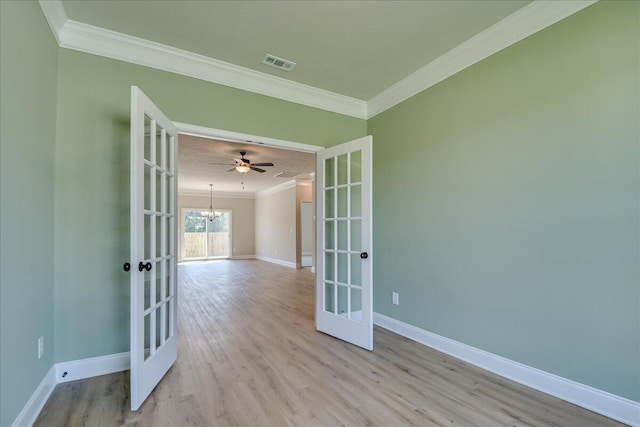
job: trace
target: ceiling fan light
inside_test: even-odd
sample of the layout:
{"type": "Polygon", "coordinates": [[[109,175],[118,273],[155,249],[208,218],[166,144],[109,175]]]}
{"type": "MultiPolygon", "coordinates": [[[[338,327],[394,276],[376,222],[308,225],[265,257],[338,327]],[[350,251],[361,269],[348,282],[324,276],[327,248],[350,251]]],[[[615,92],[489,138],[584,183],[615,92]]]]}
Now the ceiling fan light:
{"type": "Polygon", "coordinates": [[[244,164],[240,164],[235,167],[236,170],[241,173],[246,173],[250,171],[250,166],[244,164]]]}

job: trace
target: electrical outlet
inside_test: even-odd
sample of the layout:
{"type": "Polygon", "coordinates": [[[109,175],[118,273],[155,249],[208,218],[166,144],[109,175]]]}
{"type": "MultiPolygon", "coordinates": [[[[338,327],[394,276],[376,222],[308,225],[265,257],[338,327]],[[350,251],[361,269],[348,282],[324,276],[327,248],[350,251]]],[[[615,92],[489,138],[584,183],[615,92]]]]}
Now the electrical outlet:
{"type": "Polygon", "coordinates": [[[41,335],[38,339],[38,359],[41,359],[43,355],[44,351],[44,337],[42,336],[41,335]]]}
{"type": "Polygon", "coordinates": [[[395,292],[393,292],[392,295],[392,303],[395,305],[399,305],[399,293],[395,292]]]}

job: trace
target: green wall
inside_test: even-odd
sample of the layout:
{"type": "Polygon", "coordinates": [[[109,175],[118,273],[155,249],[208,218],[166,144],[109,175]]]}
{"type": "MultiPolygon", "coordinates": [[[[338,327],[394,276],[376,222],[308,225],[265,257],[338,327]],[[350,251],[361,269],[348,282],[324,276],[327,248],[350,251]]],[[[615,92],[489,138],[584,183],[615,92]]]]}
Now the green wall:
{"type": "Polygon", "coordinates": [[[138,85],[172,120],[193,124],[323,146],[328,146],[366,135],[365,121],[178,75],[91,55],[59,49],[59,86],[55,192],[55,362],[129,351],[129,274],[122,271],[122,264],[129,259],[129,133],[130,85],[138,85]]]}
{"type": "Polygon", "coordinates": [[[0,6],[0,210],[0,379],[0,426],[10,426],[52,365],[53,359],[53,330],[54,162],[56,107],[57,46],[37,2],[15,2],[1,1],[0,6]],[[40,335],[45,337],[45,352],[42,359],[37,360],[37,339],[40,335]]]}
{"type": "Polygon", "coordinates": [[[374,209],[375,281],[374,304],[376,311],[446,337],[633,400],[640,401],[639,152],[640,2],[600,2],[469,68],[368,121],[368,132],[374,136],[374,209]],[[391,305],[391,291],[400,292],[400,306],[391,305]]]}
{"type": "Polygon", "coordinates": [[[1,193],[0,426],[10,425],[53,363],[126,351],[129,345],[129,277],[120,268],[129,256],[129,85],[138,85],[175,121],[326,146],[372,133],[374,137],[375,310],[381,313],[496,354],[635,400],[640,400],[639,181],[639,2],[601,2],[501,52],[385,112],[367,122],[165,72],[58,48],[37,3],[0,1],[1,193]],[[36,338],[45,336],[45,358],[36,359],[36,338]],[[400,307],[391,305],[391,291],[400,291],[400,307]],[[419,167],[406,167],[408,157],[419,167]]]}

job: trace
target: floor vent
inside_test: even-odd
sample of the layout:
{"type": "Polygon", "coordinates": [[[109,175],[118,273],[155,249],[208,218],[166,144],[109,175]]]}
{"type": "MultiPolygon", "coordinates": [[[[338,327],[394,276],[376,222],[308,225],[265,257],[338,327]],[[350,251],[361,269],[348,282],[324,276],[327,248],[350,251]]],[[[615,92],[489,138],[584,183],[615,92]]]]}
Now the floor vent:
{"type": "Polygon", "coordinates": [[[275,177],[284,178],[292,178],[299,175],[301,174],[297,172],[287,172],[283,171],[275,175],[275,177]]]}
{"type": "Polygon", "coordinates": [[[295,62],[280,58],[270,54],[267,54],[263,60],[262,63],[282,70],[287,71],[291,71],[296,64],[295,62]]]}

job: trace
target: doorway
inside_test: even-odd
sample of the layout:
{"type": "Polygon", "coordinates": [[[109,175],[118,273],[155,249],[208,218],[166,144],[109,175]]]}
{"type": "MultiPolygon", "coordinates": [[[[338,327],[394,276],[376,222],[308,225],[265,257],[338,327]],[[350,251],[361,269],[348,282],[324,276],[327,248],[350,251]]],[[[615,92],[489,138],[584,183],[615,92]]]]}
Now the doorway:
{"type": "Polygon", "coordinates": [[[313,267],[313,203],[306,201],[300,201],[301,241],[301,267],[313,267]]]}

